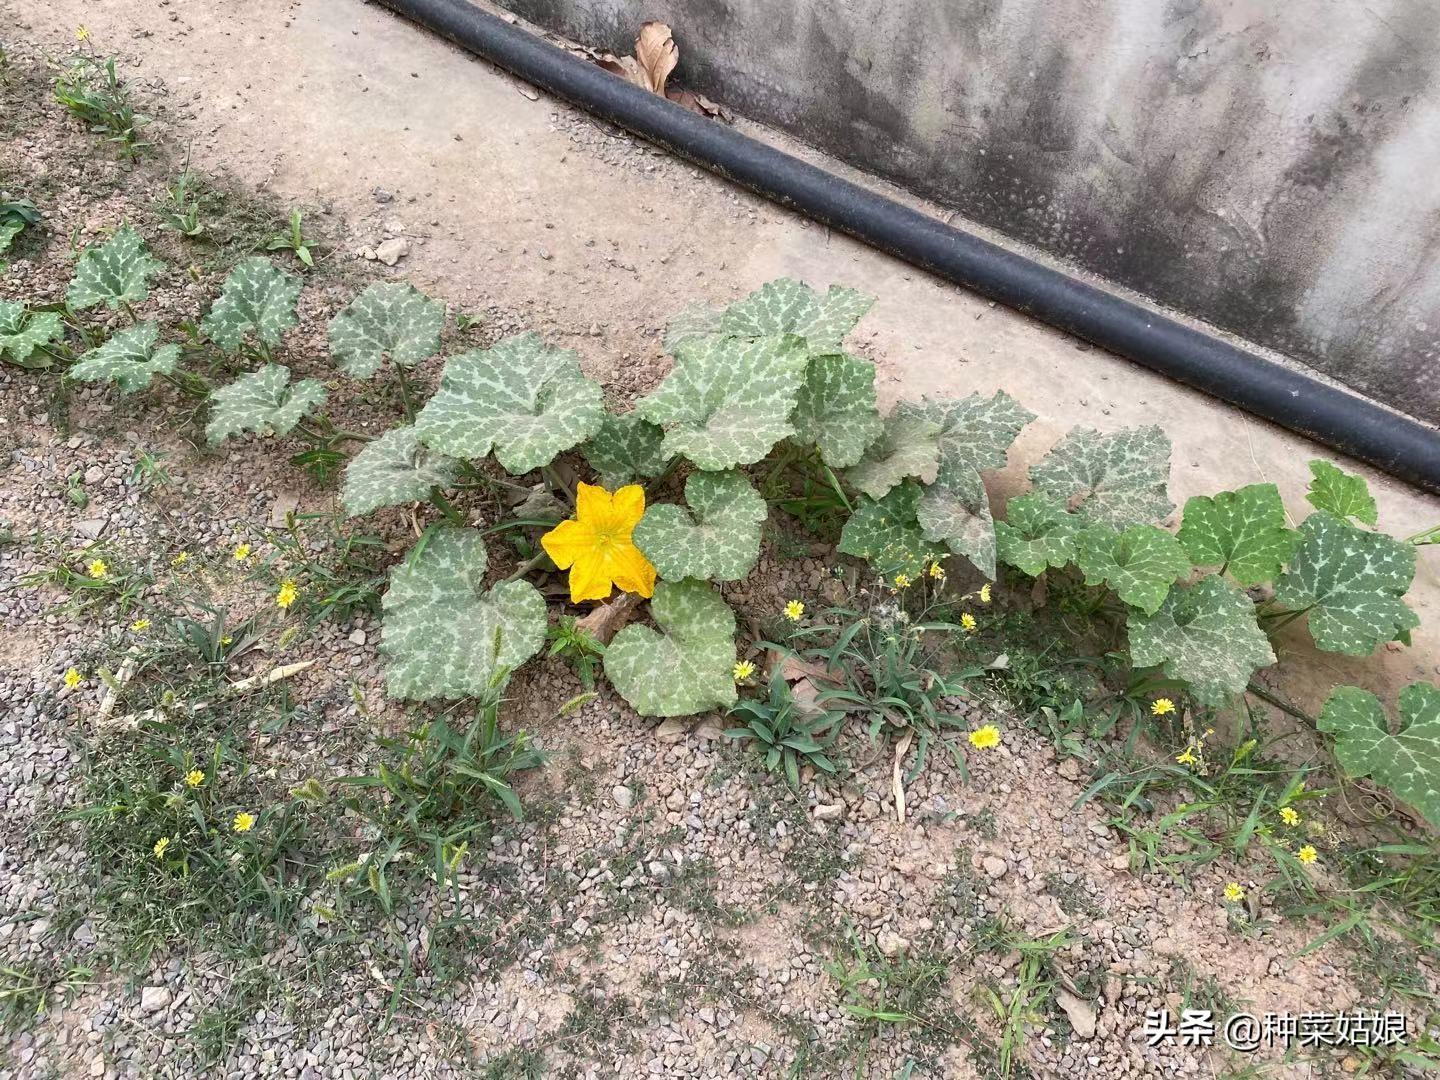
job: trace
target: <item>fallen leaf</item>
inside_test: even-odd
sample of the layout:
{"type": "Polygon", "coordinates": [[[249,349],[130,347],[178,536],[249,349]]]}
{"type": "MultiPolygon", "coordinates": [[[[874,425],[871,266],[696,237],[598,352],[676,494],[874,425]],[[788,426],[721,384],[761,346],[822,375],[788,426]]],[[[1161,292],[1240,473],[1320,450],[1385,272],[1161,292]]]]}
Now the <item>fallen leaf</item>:
{"type": "Polygon", "coordinates": [[[646,74],[650,91],[663,97],[668,77],[678,64],[679,56],[678,47],[674,41],[670,27],[662,22],[651,21],[642,24],[635,46],[635,59],[646,74]]]}
{"type": "Polygon", "coordinates": [[[732,114],[721,106],[702,95],[687,90],[676,88],[670,88],[664,93],[668,100],[698,114],[711,118],[718,118],[728,123],[733,120],[732,114]]]}
{"type": "Polygon", "coordinates": [[[1056,991],[1055,998],[1069,1020],[1076,1036],[1082,1039],[1090,1039],[1095,1036],[1097,1027],[1097,1014],[1095,1008],[1087,1001],[1062,988],[1056,991]]]}
{"type": "Polygon", "coordinates": [[[642,599],[638,594],[625,592],[613,600],[598,606],[584,616],[577,619],[576,626],[588,633],[602,644],[608,644],[619,630],[631,621],[642,599]]]}
{"type": "Polygon", "coordinates": [[[892,775],[892,790],[894,797],[898,824],[904,825],[906,812],[906,801],[903,783],[902,762],[910,746],[913,734],[908,730],[896,745],[892,775]]]}
{"type": "Polygon", "coordinates": [[[806,660],[796,654],[788,652],[782,653],[777,650],[768,650],[766,654],[766,667],[773,671],[778,662],[782,676],[787,682],[794,683],[801,679],[807,678],[816,681],[838,684],[843,683],[843,672],[837,669],[829,668],[820,663],[806,660]]]}

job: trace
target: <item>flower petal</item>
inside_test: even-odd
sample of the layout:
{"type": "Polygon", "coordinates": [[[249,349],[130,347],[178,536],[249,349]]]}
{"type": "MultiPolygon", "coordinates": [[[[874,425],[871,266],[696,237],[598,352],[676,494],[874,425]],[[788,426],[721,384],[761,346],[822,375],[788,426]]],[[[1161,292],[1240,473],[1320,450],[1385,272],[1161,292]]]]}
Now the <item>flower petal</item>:
{"type": "Polygon", "coordinates": [[[656,569],[632,543],[614,548],[610,557],[610,573],[615,583],[620,589],[648,598],[652,596],[656,579],[656,569]]]}
{"type": "Polygon", "coordinates": [[[542,547],[560,569],[567,569],[580,557],[593,553],[595,546],[594,530],[589,524],[567,519],[541,537],[542,547]]]}
{"type": "Polygon", "coordinates": [[[613,494],[613,508],[614,516],[623,527],[627,536],[645,513],[645,495],[643,486],[631,484],[621,487],[613,494]]]}
{"type": "Polygon", "coordinates": [[[607,490],[601,486],[578,482],[576,493],[576,518],[579,522],[592,525],[597,528],[604,528],[604,522],[609,520],[613,512],[613,498],[607,490]]]}
{"type": "Polygon", "coordinates": [[[589,552],[576,559],[570,571],[569,580],[572,604],[588,600],[602,600],[608,598],[612,591],[612,580],[604,557],[589,552]]]}

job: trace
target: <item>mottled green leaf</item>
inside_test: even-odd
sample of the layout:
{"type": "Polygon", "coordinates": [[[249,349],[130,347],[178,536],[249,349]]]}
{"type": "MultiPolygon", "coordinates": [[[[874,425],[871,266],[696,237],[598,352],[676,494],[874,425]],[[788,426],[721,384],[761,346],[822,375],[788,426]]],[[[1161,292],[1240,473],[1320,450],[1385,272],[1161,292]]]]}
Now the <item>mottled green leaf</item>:
{"type": "Polygon", "coordinates": [[[601,486],[612,492],[639,479],[658,477],[663,473],[671,458],[663,449],[664,434],[662,429],[633,412],[621,415],[606,414],[598,431],[581,448],[583,455],[600,477],[601,486]]]}
{"type": "Polygon", "coordinates": [[[1353,655],[1368,655],[1378,646],[1419,625],[1419,620],[1402,600],[1412,581],[1416,564],[1416,548],[1379,533],[1366,532],[1325,511],[1317,510],[1300,526],[1300,542],[1287,571],[1276,584],[1275,600],[1292,611],[1308,610],[1308,627],[1319,649],[1353,655]]]}
{"type": "Polygon", "coordinates": [[[913,477],[927,483],[935,481],[939,470],[941,423],[927,418],[910,415],[897,411],[885,420],[883,433],[867,450],[859,463],[845,472],[846,479],[855,487],[873,499],[880,499],[907,477],[913,477]]]}
{"type": "Polygon", "coordinates": [[[862,496],[855,511],[843,528],[838,550],[867,560],[879,576],[891,581],[899,574],[916,581],[931,564],[946,555],[945,548],[926,539],[917,519],[917,512],[922,496],[921,487],[910,481],[904,481],[877,500],[862,496]]]}
{"type": "Polygon", "coordinates": [[[996,522],[997,556],[1000,561],[1017,568],[1031,577],[1037,576],[1049,567],[1060,568],[1074,560],[1074,537],[1085,525],[1084,521],[1066,511],[1062,503],[1040,492],[1033,492],[1009,500],[1006,508],[1007,520],[996,522]]]}
{"type": "Polygon", "coordinates": [[[802,339],[791,335],[750,340],[720,336],[684,340],[675,351],[675,368],[652,394],[637,403],[636,413],[665,429],[664,450],[668,455],[683,455],[702,469],[714,471],[759,461],[777,442],[795,433],[789,421],[808,360],[802,339]]]}
{"type": "Polygon", "coordinates": [[[247,430],[267,435],[284,435],[289,433],[301,419],[325,401],[327,392],[318,381],[309,378],[290,386],[291,370],[283,365],[269,364],[258,371],[244,375],[213,393],[211,400],[211,416],[206,428],[207,440],[213,445],[234,434],[247,430]]]}
{"type": "Polygon", "coordinates": [[[898,415],[933,421],[939,425],[940,466],[942,471],[948,468],[977,470],[998,469],[1005,465],[1008,451],[1021,429],[1035,418],[1034,414],[1002,390],[987,398],[976,393],[959,400],[924,398],[921,403],[902,402],[895,408],[898,415]]]}
{"type": "Polygon", "coordinates": [[[1440,826],[1440,688],[1428,682],[1416,682],[1402,689],[1399,696],[1400,721],[1393,735],[1383,706],[1374,694],[1353,686],[1337,686],[1323,706],[1317,725],[1319,730],[1335,737],[1335,756],[1349,777],[1369,776],[1421,812],[1432,825],[1440,826]]]}
{"type": "Polygon", "coordinates": [[[69,370],[69,377],[85,382],[114,381],[122,393],[131,393],[148,388],[155,374],[169,374],[173,372],[180,354],[180,348],[173,344],[155,347],[161,329],[156,322],[144,322],[118,332],[100,346],[85,352],[69,370]]]}
{"type": "Polygon", "coordinates": [[[1047,494],[1089,522],[1123,528],[1131,524],[1152,523],[1165,517],[1173,507],[1166,494],[1169,473],[1170,441],[1159,427],[1150,426],[1107,434],[1081,428],[1074,429],[1029,472],[1035,488],[1047,494]]]}
{"type": "Polygon", "coordinates": [[[686,340],[718,334],[752,338],[792,334],[805,339],[809,356],[821,356],[840,352],[842,341],[874,303],[874,299],[847,287],[833,286],[823,296],[803,283],[790,279],[775,279],[747,297],[719,311],[696,306],[686,309],[668,325],[665,340],[666,351],[673,353],[686,340]]]}
{"type": "Polygon", "coordinates": [[[875,368],[869,361],[843,353],[811,357],[791,418],[797,442],[818,447],[822,460],[832,468],[844,468],[859,462],[866,448],[880,436],[884,425],[877,411],[874,387],[875,368]]]}
{"type": "Polygon", "coordinates": [[[235,266],[223,282],[221,293],[200,325],[210,339],[228,353],[237,350],[249,334],[267,346],[274,347],[280,344],[284,331],[297,324],[296,307],[303,280],[297,275],[281,269],[268,259],[252,255],[235,266]]]}
{"type": "Polygon", "coordinates": [[[1328,461],[1314,459],[1309,463],[1312,479],[1306,498],[1317,509],[1327,511],[1342,519],[1353,518],[1372,526],[1377,524],[1378,517],[1376,504],[1363,477],[1346,473],[1328,461]]]}
{"type": "Polygon", "coordinates": [[[417,700],[478,696],[492,686],[501,672],[513,670],[542,649],[547,621],[545,602],[536,588],[523,581],[502,582],[487,592],[483,587],[487,557],[482,535],[476,530],[445,527],[429,535],[421,549],[398,564],[391,572],[390,586],[383,599],[384,616],[381,651],[387,659],[386,682],[389,696],[417,700]]]}
{"type": "Polygon", "coordinates": [[[397,366],[408,368],[439,352],[446,305],[425,295],[406,282],[377,282],[370,285],[332,319],[329,325],[330,350],[338,366],[354,378],[368,378],[378,371],[387,355],[397,366]]]}
{"type": "Polygon", "coordinates": [[[1153,616],[1131,609],[1127,622],[1131,659],[1136,668],[1162,665],[1166,676],[1188,682],[1193,696],[1201,705],[1219,706],[1244,689],[1255,671],[1276,661],[1266,636],[1257,623],[1254,605],[1247,595],[1220,575],[1209,575],[1190,586],[1174,586],[1153,616]]]}
{"type": "Polygon", "coordinates": [[[414,426],[402,426],[393,429],[366,445],[346,467],[341,497],[347,516],[355,516],[382,507],[404,504],[428,498],[432,487],[445,488],[454,482],[459,464],[456,460],[428,449],[419,443],[418,434],[414,426]]]}
{"type": "Polygon", "coordinates": [[[15,237],[19,235],[25,227],[25,222],[18,220],[0,221],[0,254],[5,254],[9,249],[15,237]]]}
{"type": "Polygon", "coordinates": [[[549,464],[554,458],[596,434],[604,419],[603,392],[599,384],[583,376],[575,351],[550,347],[536,333],[525,333],[504,339],[487,350],[474,350],[448,359],[438,391],[417,415],[416,424],[421,440],[428,446],[456,458],[481,458],[493,451],[505,470],[518,475],[549,464]]]}
{"type": "Polygon", "coordinates": [[[640,715],[661,717],[689,715],[732,704],[737,699],[732,672],[736,656],[734,641],[736,625],[733,613],[717,591],[702,581],[689,580],[681,582],[657,582],[650,606],[651,617],[662,633],[636,623],[622,629],[607,648],[604,659],[605,673],[617,691],[640,715]]]}
{"type": "Polygon", "coordinates": [[[77,263],[75,276],[67,291],[67,305],[73,310],[81,310],[103,302],[111,309],[117,309],[124,303],[139,303],[148,296],[148,279],[165,268],[163,263],[149,255],[143,240],[133,228],[124,224],[103,244],[85,249],[77,263]]]}
{"type": "Polygon", "coordinates": [[[48,353],[35,351],[41,346],[56,340],[62,335],[62,320],[58,312],[45,312],[27,313],[24,303],[0,301],[0,357],[22,368],[33,369],[49,368],[54,360],[48,353]]]}
{"type": "Polygon", "coordinates": [[[673,580],[688,578],[722,581],[742,580],[753,568],[759,556],[761,526],[767,515],[766,503],[740,471],[693,473],[685,483],[685,498],[690,510],[671,504],[650,505],[632,533],[634,543],[664,579],[673,580]]]}
{"type": "Polygon", "coordinates": [[[979,473],[970,467],[942,467],[936,481],[924,489],[916,512],[917,520],[926,539],[944,543],[951,552],[965,557],[984,575],[993,580],[995,576],[996,550],[995,527],[985,489],[979,473]]]}
{"type": "Polygon", "coordinates": [[[1299,534],[1285,526],[1285,513],[1278,489],[1274,484],[1265,483],[1246,486],[1236,491],[1189,498],[1185,504],[1179,538],[1191,560],[1198,566],[1222,566],[1239,584],[1248,586],[1275,580],[1299,543],[1299,534]]]}
{"type": "Polygon", "coordinates": [[[1151,525],[1134,525],[1121,532],[1109,526],[1090,526],[1074,536],[1075,561],[1085,576],[1085,585],[1108,584],[1122,601],[1151,615],[1158,609],[1175,581],[1191,569],[1191,564],[1179,540],[1168,532],[1151,525]]]}

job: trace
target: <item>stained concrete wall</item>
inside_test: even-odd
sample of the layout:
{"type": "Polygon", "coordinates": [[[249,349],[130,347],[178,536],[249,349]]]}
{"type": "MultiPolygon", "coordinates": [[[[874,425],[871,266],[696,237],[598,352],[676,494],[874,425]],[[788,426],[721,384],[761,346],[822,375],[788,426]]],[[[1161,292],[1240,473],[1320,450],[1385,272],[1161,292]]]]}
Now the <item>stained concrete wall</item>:
{"type": "Polygon", "coordinates": [[[672,25],[683,54],[679,76],[692,88],[1080,267],[1289,355],[1425,420],[1440,419],[1440,0],[503,0],[514,12],[584,43],[628,52],[639,23],[654,17],[672,25]]]}

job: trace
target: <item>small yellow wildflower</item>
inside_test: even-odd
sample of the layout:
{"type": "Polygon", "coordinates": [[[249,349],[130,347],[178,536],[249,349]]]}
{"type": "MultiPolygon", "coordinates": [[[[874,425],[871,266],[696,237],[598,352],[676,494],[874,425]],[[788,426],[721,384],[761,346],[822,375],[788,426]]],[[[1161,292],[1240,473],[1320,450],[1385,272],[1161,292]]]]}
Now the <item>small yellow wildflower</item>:
{"type": "Polygon", "coordinates": [[[233,550],[232,557],[235,561],[240,562],[248,559],[252,552],[251,546],[247,543],[241,543],[233,550]]]}
{"type": "Polygon", "coordinates": [[[997,726],[993,724],[987,724],[969,733],[968,740],[972,746],[978,749],[989,749],[998,745],[1001,740],[1000,732],[997,726]]]}
{"type": "Polygon", "coordinates": [[[193,789],[201,785],[205,779],[205,773],[198,769],[192,769],[184,775],[184,782],[186,786],[193,789]]]}
{"type": "Polygon", "coordinates": [[[189,556],[189,552],[181,551],[174,556],[171,561],[171,566],[177,568],[181,567],[188,562],[189,556]]]}
{"type": "Polygon", "coordinates": [[[803,617],[806,610],[804,602],[797,600],[790,600],[784,607],[783,612],[785,617],[792,622],[799,622],[803,617]]]}
{"type": "Polygon", "coordinates": [[[938,579],[945,579],[946,573],[940,562],[936,561],[931,563],[928,569],[928,573],[931,578],[938,579]]]}
{"type": "Polygon", "coordinates": [[[977,629],[977,621],[971,613],[966,612],[961,614],[960,619],[960,625],[963,630],[968,633],[974,633],[977,629]]]}
{"type": "Polygon", "coordinates": [[[739,682],[743,682],[751,678],[755,672],[755,667],[753,663],[747,660],[742,660],[735,663],[732,670],[734,681],[739,682]]]}
{"type": "Polygon", "coordinates": [[[1301,819],[1300,815],[1291,807],[1287,806],[1279,809],[1279,815],[1286,826],[1293,826],[1300,824],[1301,819]]]}
{"type": "Polygon", "coordinates": [[[153,847],[153,854],[158,859],[163,857],[165,852],[172,842],[170,837],[163,837],[156,841],[153,847]]]}
{"type": "Polygon", "coordinates": [[[136,619],[131,625],[130,628],[132,632],[139,633],[149,629],[151,625],[151,621],[147,618],[136,619]]]}
{"type": "Polygon", "coordinates": [[[238,833],[245,833],[251,830],[255,825],[257,820],[256,816],[248,812],[241,812],[235,814],[232,824],[233,830],[238,833]]]}
{"type": "Polygon", "coordinates": [[[276,605],[282,609],[288,609],[298,597],[299,591],[293,579],[285,579],[281,583],[275,599],[276,605]]]}
{"type": "Polygon", "coordinates": [[[97,580],[103,579],[107,576],[109,569],[104,560],[98,558],[90,561],[87,565],[87,572],[90,577],[97,580]]]}
{"type": "Polygon", "coordinates": [[[981,587],[979,594],[979,598],[983,604],[988,604],[992,602],[991,586],[988,582],[981,587]]]}
{"type": "Polygon", "coordinates": [[[1244,899],[1245,893],[1243,888],[1237,882],[1230,882],[1224,888],[1223,894],[1226,901],[1233,903],[1237,903],[1244,899]]]}
{"type": "Polygon", "coordinates": [[[65,672],[63,681],[66,688],[73,689],[79,685],[82,681],[82,677],[76,668],[72,667],[65,672]]]}
{"type": "Polygon", "coordinates": [[[894,585],[896,589],[903,589],[908,588],[911,584],[911,578],[906,573],[900,573],[895,575],[894,580],[894,585]]]}
{"type": "Polygon", "coordinates": [[[77,40],[84,42],[91,40],[91,31],[85,25],[81,24],[76,27],[74,33],[77,40]]]}
{"type": "Polygon", "coordinates": [[[1175,758],[1176,762],[1180,764],[1192,767],[1198,765],[1199,760],[1195,753],[1194,745],[1191,745],[1182,753],[1175,758]]]}
{"type": "Polygon", "coordinates": [[[1303,864],[1307,865],[1314,864],[1318,859],[1318,853],[1315,847],[1307,844],[1299,849],[1296,855],[1297,859],[1303,864]]]}
{"type": "Polygon", "coordinates": [[[221,638],[221,646],[230,646],[233,642],[233,637],[230,635],[226,635],[221,638]]]}
{"type": "Polygon", "coordinates": [[[1162,716],[1174,713],[1175,707],[1174,702],[1168,698],[1163,697],[1153,700],[1150,710],[1152,715],[1157,716],[1162,716]]]}

